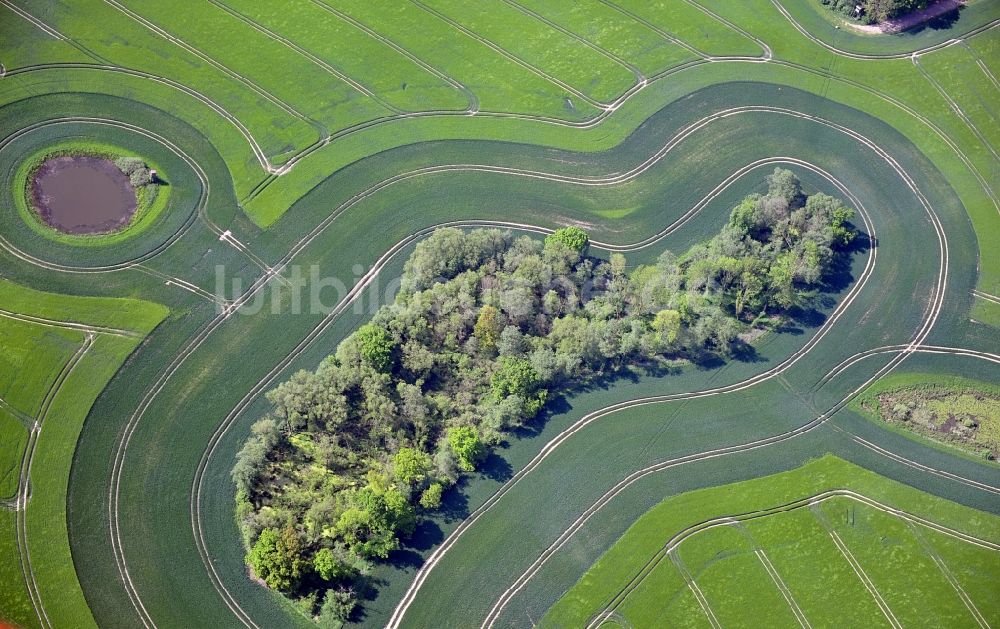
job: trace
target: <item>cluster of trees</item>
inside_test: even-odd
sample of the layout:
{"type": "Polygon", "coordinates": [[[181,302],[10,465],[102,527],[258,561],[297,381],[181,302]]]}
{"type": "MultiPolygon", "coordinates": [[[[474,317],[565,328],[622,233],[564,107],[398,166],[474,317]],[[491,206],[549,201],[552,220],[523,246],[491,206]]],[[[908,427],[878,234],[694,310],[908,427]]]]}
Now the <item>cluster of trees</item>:
{"type": "Polygon", "coordinates": [[[895,18],[912,11],[925,8],[931,2],[927,0],[820,0],[821,3],[840,13],[852,18],[857,18],[868,24],[872,24],[895,18]],[[856,10],[860,5],[861,11],[856,10]]]}
{"type": "Polygon", "coordinates": [[[835,257],[853,239],[850,208],[824,194],[803,196],[798,179],[788,170],[777,169],[768,179],[768,193],[751,195],[734,208],[722,232],[678,257],[666,251],[655,264],[630,270],[621,254],[604,261],[588,255],[588,235],[575,227],[558,230],[543,241],[494,229],[472,230],[440,229],[418,245],[406,264],[398,297],[348,338],[313,372],[301,371],[267,394],[274,410],[255,425],[231,472],[237,487],[237,516],[248,550],[247,561],[258,578],[300,600],[303,609],[333,623],[351,614],[370,562],[387,556],[412,532],[420,513],[440,508],[444,492],[464,474],[475,470],[506,432],[535,418],[551,397],[633,365],[730,354],[742,332],[809,298],[835,257]]]}
{"type": "Polygon", "coordinates": [[[124,174],[128,176],[133,187],[137,189],[150,184],[154,183],[151,169],[146,164],[142,159],[136,157],[124,156],[115,159],[114,162],[117,168],[124,174]]]}

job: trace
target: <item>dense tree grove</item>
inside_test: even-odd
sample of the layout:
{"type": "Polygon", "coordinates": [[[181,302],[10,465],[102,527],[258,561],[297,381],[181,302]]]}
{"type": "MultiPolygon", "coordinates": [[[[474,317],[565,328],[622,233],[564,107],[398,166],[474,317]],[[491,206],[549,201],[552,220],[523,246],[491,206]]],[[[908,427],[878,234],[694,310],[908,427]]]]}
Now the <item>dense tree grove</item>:
{"type": "Polygon", "coordinates": [[[314,372],[300,371],[266,395],[274,410],[254,425],[231,473],[237,487],[237,516],[248,551],[246,562],[267,585],[290,594],[324,623],[350,616],[370,561],[386,558],[413,530],[421,512],[440,508],[445,491],[465,473],[475,471],[508,431],[536,418],[548,400],[596,378],[613,377],[619,370],[671,361],[725,357],[741,344],[742,332],[779,321],[785,311],[810,299],[837,255],[855,237],[848,221],[854,212],[827,194],[803,195],[797,178],[785,169],[768,176],[768,194],[752,194],[735,207],[720,234],[678,256],[665,251],[655,264],[631,269],[618,253],[604,261],[588,255],[588,235],[578,228],[562,228],[542,241],[494,229],[474,230],[440,229],[418,245],[406,264],[398,297],[347,339],[314,372]]]}
{"type": "Polygon", "coordinates": [[[840,13],[850,17],[855,17],[868,24],[872,24],[895,18],[912,11],[925,8],[929,4],[929,0],[820,0],[821,3],[840,13]],[[856,11],[859,6],[861,11],[856,11]]]}

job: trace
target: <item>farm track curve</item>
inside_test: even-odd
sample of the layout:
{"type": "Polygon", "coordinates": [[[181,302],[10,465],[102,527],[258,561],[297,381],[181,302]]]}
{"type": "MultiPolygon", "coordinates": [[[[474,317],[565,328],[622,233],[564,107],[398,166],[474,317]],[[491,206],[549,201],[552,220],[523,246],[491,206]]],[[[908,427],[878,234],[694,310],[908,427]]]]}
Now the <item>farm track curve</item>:
{"type": "Polygon", "coordinates": [[[629,579],[625,586],[618,592],[607,606],[594,616],[588,624],[586,629],[595,629],[614,614],[630,593],[634,591],[668,554],[676,549],[681,543],[699,533],[721,526],[730,526],[765,517],[811,507],[834,498],[847,498],[898,518],[912,525],[918,525],[969,544],[973,544],[1000,553],[1000,544],[976,537],[897,508],[890,506],[849,489],[831,489],[777,506],[751,512],[718,517],[698,522],[671,537],[656,554],[642,567],[641,571],[629,579]]]}
{"type": "MultiPolygon", "coordinates": [[[[662,156],[648,164],[644,162],[628,173],[601,178],[574,177],[528,170],[483,166],[479,166],[472,164],[464,164],[448,165],[440,167],[432,167],[438,170],[426,169],[401,174],[391,181],[387,179],[335,209],[329,218],[320,223],[312,232],[296,243],[280,261],[272,266],[255,254],[251,250],[240,245],[238,240],[229,243],[235,248],[241,251],[252,263],[265,272],[263,276],[255,280],[248,292],[244,294],[245,299],[238,299],[231,302],[226,302],[220,305],[223,309],[220,314],[195,335],[191,342],[170,364],[167,370],[162,372],[163,376],[154,383],[149,390],[150,395],[143,398],[143,402],[133,415],[129,422],[128,427],[119,447],[115,453],[115,468],[113,488],[114,499],[110,502],[113,504],[112,538],[117,540],[117,545],[112,544],[115,548],[115,558],[121,572],[121,576],[125,582],[131,598],[134,593],[133,603],[139,613],[143,623],[147,626],[156,626],[151,616],[146,613],[138,593],[128,575],[128,570],[125,563],[125,556],[120,536],[120,527],[118,520],[117,502],[118,498],[118,488],[121,481],[122,468],[129,441],[137,423],[142,417],[145,408],[147,408],[159,391],[161,391],[166,382],[187,357],[194,353],[209,334],[228,319],[231,314],[260,290],[273,278],[280,275],[282,269],[317,236],[331,224],[335,218],[352,205],[363,199],[396,182],[423,175],[441,172],[490,172],[522,177],[538,178],[546,180],[555,181],[577,185],[591,185],[595,186],[614,185],[630,179],[637,176],[646,170],[662,158],[662,156]]],[[[203,535],[200,510],[200,497],[203,491],[204,471],[222,437],[239,415],[257,395],[265,389],[281,371],[285,366],[289,364],[329,326],[336,317],[349,305],[352,300],[363,292],[371,281],[375,278],[390,258],[405,248],[409,244],[439,225],[435,225],[415,234],[410,238],[397,244],[380,258],[378,263],[356,284],[350,293],[338,305],[336,312],[329,321],[325,320],[306,337],[301,342],[292,353],[287,356],[266,376],[270,379],[267,384],[263,381],[254,387],[226,419],[220,425],[207,445],[195,476],[191,491],[191,512],[192,530],[195,534],[199,552],[214,584],[218,581],[217,587],[226,588],[215,571],[209,558],[208,549],[203,535]]],[[[939,280],[937,290],[935,294],[936,303],[932,301],[925,320],[925,327],[918,332],[918,336],[926,330],[918,342],[915,337],[914,341],[907,345],[888,346],[866,351],[864,356],[859,355],[852,358],[855,362],[835,368],[836,373],[830,372],[826,381],[835,377],[859,360],[882,353],[893,353],[897,355],[890,364],[894,366],[899,364],[909,354],[922,352],[927,353],[943,353],[962,356],[972,356],[996,363],[996,355],[974,350],[964,350],[960,348],[945,347],[921,344],[933,326],[933,322],[940,310],[940,301],[943,297],[946,286],[944,279],[947,274],[947,244],[942,239],[943,251],[943,261],[942,270],[939,274],[939,280]],[[931,321],[929,326],[926,322],[931,321]]],[[[699,203],[662,231],[636,243],[625,245],[617,245],[609,243],[593,242],[594,246],[610,251],[631,251],[657,243],[682,225],[690,218],[694,216],[713,199],[717,197],[731,183],[747,172],[766,164],[777,163],[793,164],[802,168],[811,169],[820,174],[816,169],[807,163],[790,158],[774,157],[749,164],[731,175],[712,192],[710,197],[703,198],[699,203]]],[[[297,160],[302,158],[319,148],[349,133],[353,133],[388,120],[406,117],[448,115],[467,115],[471,113],[479,115],[477,101],[474,109],[470,98],[470,109],[463,112],[456,111],[438,112],[404,112],[399,116],[386,117],[386,119],[364,124],[350,130],[346,130],[329,135],[318,143],[308,148],[308,152],[298,154],[280,167],[272,166],[262,152],[258,152],[259,148],[248,130],[243,135],[251,145],[253,151],[262,164],[266,164],[265,169],[271,174],[261,183],[265,186],[267,182],[276,180],[279,176],[288,172],[297,160]]],[[[569,126],[579,127],[585,125],[595,125],[609,116],[619,106],[651,81],[664,76],[695,67],[703,63],[720,62],[745,62],[749,59],[741,58],[708,58],[704,56],[700,60],[692,62],[665,71],[663,75],[649,78],[637,76],[637,83],[628,91],[610,104],[603,104],[604,107],[609,107],[613,109],[603,111],[594,119],[598,122],[589,121],[577,123],[550,120],[545,118],[526,115],[513,114],[482,112],[482,115],[495,115],[499,116],[521,118],[528,120],[552,122],[556,124],[565,124],[569,126]]],[[[133,267],[140,271],[156,275],[160,272],[154,269],[144,267],[142,263],[158,255],[183,234],[182,230],[159,250],[147,257],[138,258],[128,262],[119,267],[97,267],[84,269],[71,267],[63,265],[53,265],[31,255],[9,247],[7,242],[0,237],[0,243],[6,250],[22,260],[39,267],[54,271],[72,273],[109,272],[133,267]]],[[[974,167],[955,142],[949,138],[925,118],[911,109],[908,113],[915,116],[930,127],[943,138],[947,138],[947,142],[965,163],[979,180],[995,205],[997,200],[987,182],[974,167]]],[[[539,233],[548,233],[549,230],[540,227],[519,223],[469,220],[452,223],[443,223],[439,226],[450,224],[463,227],[490,226],[498,226],[539,233]]],[[[197,170],[204,185],[203,198],[199,201],[197,213],[192,213],[191,222],[185,224],[184,230],[190,227],[196,218],[203,218],[206,224],[216,235],[223,236],[224,232],[222,228],[212,223],[204,212],[205,205],[209,193],[207,177],[203,177],[204,172],[197,170]]],[[[144,73],[123,68],[84,64],[76,64],[78,69],[92,69],[100,71],[123,72],[141,77],[144,73]]],[[[185,280],[173,277],[157,275],[163,279],[175,280],[180,287],[203,298],[215,300],[212,295],[192,284],[187,287],[183,286],[185,280]]],[[[213,107],[215,111],[238,127],[242,133],[245,128],[237,119],[223,109],[217,109],[213,107]]],[[[248,621],[250,626],[256,626],[248,615],[236,604],[236,609],[230,606],[231,611],[246,624],[248,621]]],[[[37,70],[51,69],[38,67],[29,69],[21,68],[0,72],[0,77],[15,76],[20,73],[37,70]]],[[[757,63],[766,61],[794,67],[796,64],[774,60],[770,58],[770,50],[765,47],[767,54],[766,58],[752,60],[757,63]]],[[[809,113],[785,111],[784,115],[802,117],[823,124],[818,117],[810,117],[809,113]]],[[[94,328],[83,330],[92,333],[99,333],[116,334],[120,332],[127,335],[128,331],[94,328]]],[[[748,109],[740,112],[734,111],[726,115],[735,115],[752,111],[768,111],[772,113],[780,113],[778,108],[768,108],[748,109]]],[[[193,91],[183,91],[190,96],[201,99],[208,98],[193,91]]],[[[165,83],[170,80],[148,75],[142,78],[159,81],[165,83]]],[[[704,11],[710,13],[707,9],[690,0],[684,0],[689,3],[700,8],[704,11]]],[[[94,120],[71,120],[67,119],[66,122],[92,122],[101,123],[94,120]]],[[[150,133],[138,127],[133,127],[132,131],[146,134],[150,133]]],[[[220,591],[224,601],[229,605],[228,593],[224,594],[220,591]]],[[[47,32],[44,22],[35,24],[47,32]]],[[[113,6],[120,4],[111,0],[104,0],[113,6]]],[[[864,87],[868,92],[877,94],[878,92],[870,88],[864,87]]],[[[940,45],[928,48],[927,52],[938,49],[940,45]]],[[[906,108],[902,103],[892,102],[896,106],[906,108]]],[[[856,287],[859,291],[864,282],[859,282],[856,287]]],[[[911,186],[912,190],[920,197],[919,191],[911,186]]],[[[509,0],[505,0],[508,4],[520,6],[509,0]]],[[[855,137],[859,142],[863,142],[862,136],[855,137]]],[[[884,372],[880,371],[879,373],[887,373],[892,368],[886,368],[884,372]]],[[[943,239],[943,231],[939,231],[939,238],[943,239]]],[[[892,452],[882,455],[892,458],[892,452]]],[[[908,177],[904,177],[909,186],[911,182],[908,177]]],[[[935,222],[935,229],[940,230],[939,224],[935,222]]],[[[104,123],[119,124],[112,121],[104,121],[104,123]]],[[[7,1],[3,0],[4,6],[10,6],[7,1]]],[[[997,25],[996,21],[988,27],[990,28],[997,25]]],[[[772,0],[777,6],[781,6],[776,0],[772,0]]],[[[543,452],[547,452],[549,447],[547,444],[543,452]]],[[[880,97],[887,99],[892,98],[884,95],[880,97]]],[[[718,117],[704,123],[709,124],[718,117]]],[[[698,129],[692,129],[689,133],[694,133],[698,129]]],[[[874,253],[872,253],[872,264],[874,264],[874,253]]],[[[929,206],[925,205],[928,210],[933,214],[929,206]]],[[[212,0],[214,4],[222,4],[214,0],[212,0]]],[[[913,62],[919,67],[915,57],[913,62]]],[[[868,146],[874,150],[875,144],[868,146]]],[[[811,72],[815,72],[815,69],[807,69],[811,72]]],[[[844,127],[844,132],[851,131],[844,127]]],[[[932,216],[932,223],[937,219],[932,216]]],[[[0,311],[0,316],[6,314],[0,311]]],[[[678,139],[678,143],[685,138],[678,139]]],[[[4,143],[0,143],[1,150],[4,143]]],[[[168,39],[173,37],[167,34],[168,39]]],[[[853,288],[851,295],[855,294],[853,288]]],[[[794,21],[789,15],[789,20],[794,21]]],[[[185,154],[184,159],[189,159],[185,154]]],[[[806,69],[803,65],[800,69],[806,69]]],[[[318,4],[317,0],[312,0],[318,4]]],[[[209,98],[207,102],[212,102],[209,98]]],[[[260,187],[254,191],[259,191],[260,187]]],[[[975,133],[976,129],[972,127],[975,133]]],[[[580,41],[584,41],[581,37],[580,41]]]]}

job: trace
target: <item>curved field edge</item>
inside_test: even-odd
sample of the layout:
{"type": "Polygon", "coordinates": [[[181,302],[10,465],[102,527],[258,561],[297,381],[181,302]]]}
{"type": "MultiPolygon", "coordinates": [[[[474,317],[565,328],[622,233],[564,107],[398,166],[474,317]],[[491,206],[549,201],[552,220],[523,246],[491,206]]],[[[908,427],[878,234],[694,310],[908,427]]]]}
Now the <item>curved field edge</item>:
{"type": "MultiPolygon", "coordinates": [[[[143,340],[169,313],[166,307],[151,302],[125,298],[78,297],[38,291],[0,278],[0,301],[6,311],[39,319],[34,325],[52,327],[79,325],[94,331],[94,341],[59,386],[38,431],[31,464],[31,493],[25,509],[24,541],[30,555],[31,573],[27,575],[34,580],[44,610],[43,614],[52,625],[81,627],[96,626],[78,580],[69,542],[67,503],[69,478],[79,435],[92,404],[107,383],[143,340]],[[128,336],[119,335],[118,331],[134,332],[128,336]]],[[[27,593],[16,594],[25,577],[17,568],[19,551],[14,537],[5,537],[0,544],[10,559],[17,579],[3,589],[16,600],[27,593]]],[[[29,601],[21,600],[21,610],[31,610],[31,616],[16,619],[29,627],[38,623],[29,601]]]]}
{"type": "MultiPolygon", "coordinates": [[[[890,122],[893,124],[895,124],[895,121],[892,119],[890,119],[890,122]]],[[[965,193],[960,190],[960,193],[964,194],[965,193]]],[[[968,208],[968,203],[967,206],[968,208]]],[[[304,163],[303,164],[304,166],[304,163]]]]}
{"type": "MultiPolygon", "coordinates": [[[[425,216],[408,217],[408,221],[404,221],[399,225],[394,225],[390,231],[392,233],[384,234],[378,231],[378,243],[385,241],[390,243],[394,241],[398,236],[413,233],[412,230],[406,229],[413,224],[412,221],[416,221],[433,220],[434,214],[432,213],[425,216]]],[[[351,214],[357,220],[361,220],[360,224],[354,224],[354,218],[349,220],[345,216],[346,223],[339,223],[345,226],[346,232],[339,235],[339,237],[348,239],[352,238],[352,234],[355,234],[365,232],[366,229],[370,229],[372,227],[365,221],[372,220],[377,220],[379,215],[372,215],[367,218],[363,218],[367,215],[361,213],[351,214]],[[360,232],[355,232],[354,229],[360,229],[360,232]],[[348,226],[351,229],[346,229],[348,226]]],[[[347,253],[353,252],[356,247],[352,247],[345,249],[343,248],[344,242],[342,241],[336,241],[341,243],[339,247],[338,246],[332,247],[333,251],[343,257],[347,253]]],[[[175,522],[178,526],[178,535],[185,536],[185,535],[189,536],[190,535],[189,531],[183,529],[187,524],[183,517],[179,518],[180,522],[175,522]]],[[[184,430],[186,434],[189,431],[195,431],[203,429],[200,427],[186,424],[184,430]]],[[[225,396],[225,392],[217,391],[217,387],[213,387],[212,399],[219,397],[220,394],[225,396]]],[[[156,496],[155,498],[148,495],[146,499],[160,501],[163,499],[169,500],[169,496],[156,496]]],[[[162,429],[157,429],[155,432],[161,437],[169,433],[162,432],[170,429],[165,425],[162,429]]],[[[256,356],[260,356],[260,350],[268,349],[256,343],[254,349],[256,356]]],[[[209,362],[201,364],[210,364],[216,361],[216,356],[210,355],[205,357],[205,360],[209,362]]],[[[228,499],[223,501],[225,502],[225,513],[231,512],[231,503],[228,499]]],[[[440,198],[432,194],[428,201],[435,201],[435,205],[440,205],[440,198]]],[[[223,473],[214,481],[219,482],[226,482],[226,473],[223,473]]],[[[463,215],[472,212],[477,212],[479,208],[467,208],[463,211],[463,215]]],[[[227,342],[233,342],[242,343],[244,342],[231,337],[227,337],[227,342]]],[[[226,347],[230,350],[236,346],[230,345],[229,346],[225,340],[220,347],[226,347]]],[[[366,254],[360,259],[367,259],[370,257],[374,257],[378,255],[377,253],[370,255],[366,254]]],[[[185,395],[189,393],[191,389],[183,388],[178,390],[185,392],[185,395]]],[[[371,248],[377,249],[382,244],[371,244],[371,248]]],[[[171,447],[169,443],[163,443],[160,447],[170,448],[171,447]]],[[[257,336],[255,334],[254,338],[262,339],[267,338],[265,335],[257,336]]],[[[161,567],[164,563],[154,563],[154,567],[161,567]]],[[[326,250],[325,254],[330,255],[334,255],[326,250]]],[[[222,413],[226,412],[226,408],[221,408],[222,413]]],[[[223,515],[222,517],[226,518],[231,517],[230,515],[223,515]]],[[[167,411],[173,413],[177,411],[171,409],[167,411]]],[[[245,578],[240,572],[239,577],[241,578],[245,578]]],[[[204,409],[199,409],[199,412],[204,412],[204,409]]],[[[176,599],[174,599],[173,604],[176,605],[176,599]]],[[[228,469],[229,466],[227,461],[226,468],[228,469]]],[[[234,385],[236,384],[230,381],[230,384],[234,385]]],[[[190,373],[201,373],[196,371],[190,373]]],[[[447,215],[448,211],[443,213],[447,215]]],[[[662,218],[660,218],[661,223],[662,225],[662,218]]],[[[220,520],[211,520],[214,521],[222,521],[220,520]]],[[[495,188],[491,187],[491,191],[495,188]]],[[[299,326],[297,322],[295,326],[299,326]]],[[[250,380],[251,384],[254,380],[250,380]]]]}
{"type": "Polygon", "coordinates": [[[788,503],[830,490],[846,489],[895,508],[978,538],[1000,543],[1000,517],[952,502],[910,487],[828,454],[790,471],[731,484],[697,490],[668,498],[651,509],[633,524],[619,540],[559,599],[539,622],[539,627],[583,627],[601,611],[669,540],[689,527],[711,519],[748,513],[788,503]]]}
{"type": "MultiPolygon", "coordinates": [[[[722,71],[723,81],[731,79],[734,63],[742,77],[758,80],[773,80],[805,89],[874,113],[896,126],[927,153],[954,185],[973,220],[984,252],[1000,238],[1000,227],[996,220],[996,207],[983,195],[977,182],[970,181],[959,158],[943,147],[925,126],[866,87],[862,96],[848,95],[860,86],[855,79],[872,81],[847,69],[831,72],[815,69],[819,64],[788,63],[776,57],[774,63],[725,62],[697,65],[697,71],[683,71],[669,76],[669,80],[650,83],[598,125],[587,131],[525,120],[464,117],[452,119],[418,118],[403,119],[337,138],[302,161],[245,205],[249,216],[260,226],[270,226],[287,210],[289,198],[297,198],[328,175],[344,165],[390,147],[408,143],[445,138],[492,138],[582,150],[598,150],[618,141],[633,130],[654,110],[664,104],[663,85],[676,92],[676,84],[688,82],[693,73],[698,78],[722,71]],[[771,78],[776,67],[799,72],[800,76],[771,78]],[[837,82],[839,89],[830,90],[829,81],[837,82]]],[[[248,164],[254,169],[245,145],[232,155],[233,144],[217,137],[217,123],[209,130],[200,118],[192,121],[224,152],[240,196],[259,186],[259,177],[246,178],[248,164]]],[[[770,42],[797,42],[808,47],[808,41],[783,18],[774,4],[762,0],[759,8],[768,14],[767,28],[756,28],[756,34],[770,42]]],[[[1000,265],[995,256],[983,255],[981,288],[988,292],[1000,292],[1000,265]]],[[[190,97],[154,97],[155,92],[166,88],[158,84],[147,87],[135,86],[123,92],[135,97],[140,94],[178,114],[176,104],[190,97]]],[[[976,11],[967,11],[961,28],[967,31],[989,23],[990,14],[982,15],[975,4],[976,11]]],[[[948,110],[926,100],[934,95],[921,97],[927,102],[917,102],[908,96],[904,100],[928,116],[948,110]]],[[[708,3],[711,8],[731,20],[741,9],[708,3]]],[[[91,72],[96,70],[63,70],[55,68],[45,72],[91,72]]],[[[77,89],[89,92],[88,81],[82,81],[77,89]]],[[[9,95],[19,92],[9,82],[9,95]]],[[[218,124],[219,113],[208,110],[218,124]]],[[[681,87],[680,95],[694,87],[681,87]]],[[[113,90],[111,83],[101,90],[113,90]]],[[[50,89],[50,80],[41,83],[50,89]]],[[[17,76],[9,76],[7,81],[17,80],[17,76]]],[[[38,87],[27,90],[37,94],[38,87]]]]}

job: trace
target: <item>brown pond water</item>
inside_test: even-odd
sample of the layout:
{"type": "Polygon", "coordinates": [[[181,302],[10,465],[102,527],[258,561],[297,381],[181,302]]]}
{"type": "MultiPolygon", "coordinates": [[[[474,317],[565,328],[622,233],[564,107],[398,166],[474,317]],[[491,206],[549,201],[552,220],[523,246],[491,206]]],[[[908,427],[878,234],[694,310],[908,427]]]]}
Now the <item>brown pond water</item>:
{"type": "Polygon", "coordinates": [[[127,224],[136,211],[137,203],[135,192],[128,178],[110,160],[87,156],[64,156],[48,159],[36,170],[32,185],[32,199],[34,207],[44,222],[63,232],[73,234],[91,234],[115,231],[127,224]]]}

